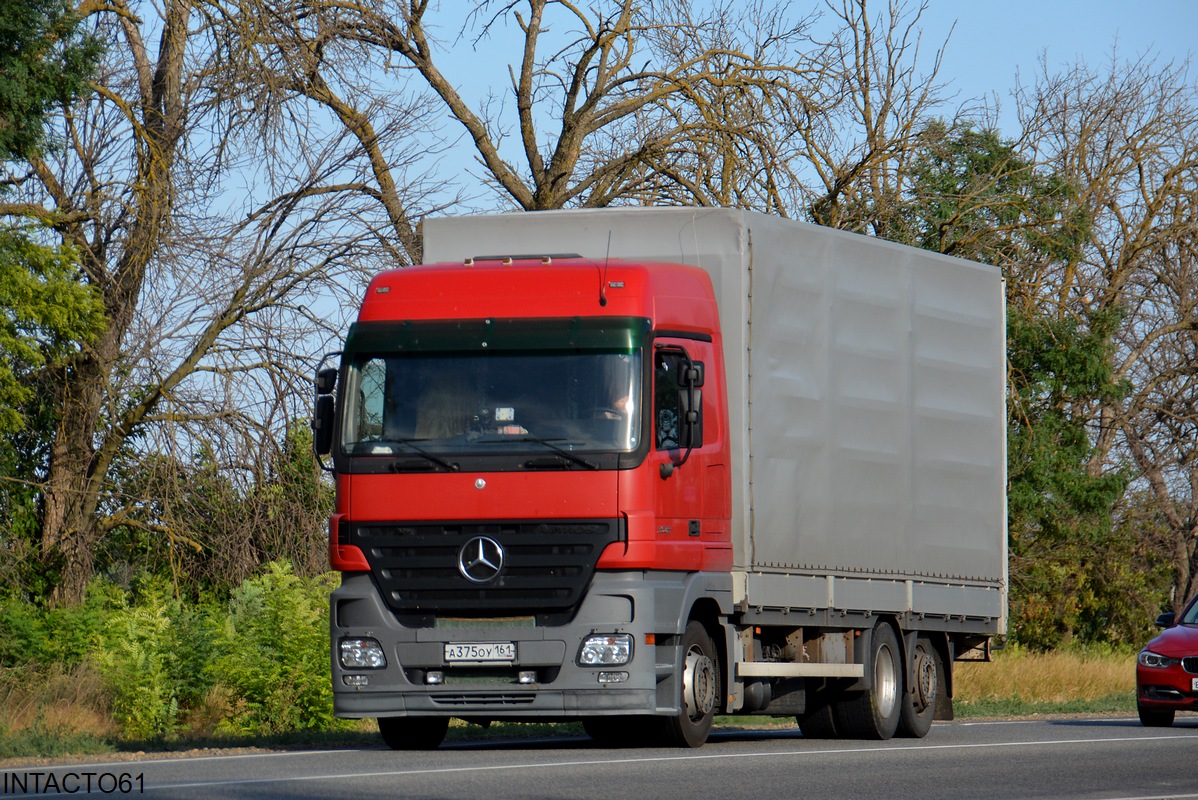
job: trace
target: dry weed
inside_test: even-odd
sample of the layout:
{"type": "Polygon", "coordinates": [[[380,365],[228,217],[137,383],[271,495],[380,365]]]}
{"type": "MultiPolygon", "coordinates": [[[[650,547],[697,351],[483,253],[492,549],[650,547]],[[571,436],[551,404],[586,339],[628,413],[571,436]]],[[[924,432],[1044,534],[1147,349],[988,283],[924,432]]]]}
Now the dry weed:
{"type": "Polygon", "coordinates": [[[1079,700],[1092,701],[1134,691],[1135,677],[1135,656],[1128,654],[1092,654],[1064,651],[1041,653],[1013,649],[996,653],[993,663],[958,662],[955,666],[954,695],[957,700],[966,702],[1016,700],[1028,703],[1062,703],[1079,700]]]}
{"type": "Polygon", "coordinates": [[[111,713],[111,698],[101,675],[89,664],[80,664],[65,672],[60,666],[40,667],[31,666],[0,670],[0,717],[10,734],[37,728],[49,732],[90,735],[100,739],[114,735],[118,732],[111,713]]]}

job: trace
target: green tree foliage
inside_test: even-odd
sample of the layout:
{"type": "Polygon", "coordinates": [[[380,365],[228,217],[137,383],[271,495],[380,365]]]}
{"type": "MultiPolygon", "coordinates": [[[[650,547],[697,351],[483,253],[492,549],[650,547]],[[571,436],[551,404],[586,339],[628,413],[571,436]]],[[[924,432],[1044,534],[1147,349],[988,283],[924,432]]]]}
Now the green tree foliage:
{"type": "Polygon", "coordinates": [[[71,250],[45,247],[35,243],[25,233],[12,229],[0,229],[0,434],[10,434],[25,428],[26,417],[22,410],[36,395],[38,371],[47,367],[61,366],[77,348],[94,339],[103,327],[103,310],[98,295],[78,282],[75,262],[71,250]]]}
{"type": "Polygon", "coordinates": [[[1115,531],[1111,518],[1129,483],[1126,473],[1093,474],[1087,467],[1094,447],[1084,410],[1100,401],[1113,401],[1128,389],[1112,380],[1113,333],[1119,322],[1117,314],[1106,312],[1087,321],[1030,314],[1012,305],[1008,318],[1009,406],[1008,448],[1009,514],[1012,631],[1021,644],[1048,649],[1075,635],[1086,641],[1123,641],[1142,631],[1142,621],[1127,613],[1129,598],[1144,591],[1148,576],[1136,568],[1135,542],[1115,531]]]}
{"type": "Polygon", "coordinates": [[[43,122],[51,108],[81,95],[86,91],[88,78],[97,63],[102,49],[99,40],[82,29],[70,3],[65,0],[21,0],[0,4],[0,159],[6,160],[27,155],[42,145],[45,138],[43,122]]]}
{"type": "MultiPolygon", "coordinates": [[[[17,409],[29,401],[33,393],[29,373],[63,359],[78,343],[92,341],[102,328],[102,309],[98,297],[79,283],[73,250],[49,247],[35,241],[36,233],[28,228],[0,227],[0,387],[0,435],[22,428],[25,419],[17,409]]],[[[30,0],[0,4],[0,161],[33,157],[46,142],[45,119],[51,108],[86,93],[88,77],[102,52],[99,40],[83,31],[71,5],[61,0],[30,0]]]]}
{"type": "Polygon", "coordinates": [[[1026,276],[1028,266],[1048,261],[1067,262],[1074,258],[1088,229],[1086,216],[1073,209],[1074,188],[1056,174],[1041,171],[1019,154],[1013,141],[1003,140],[996,131],[952,127],[936,121],[925,130],[909,167],[909,191],[892,214],[883,217],[882,235],[894,240],[964,258],[1010,268],[1008,279],[1018,283],[1026,276]]]}

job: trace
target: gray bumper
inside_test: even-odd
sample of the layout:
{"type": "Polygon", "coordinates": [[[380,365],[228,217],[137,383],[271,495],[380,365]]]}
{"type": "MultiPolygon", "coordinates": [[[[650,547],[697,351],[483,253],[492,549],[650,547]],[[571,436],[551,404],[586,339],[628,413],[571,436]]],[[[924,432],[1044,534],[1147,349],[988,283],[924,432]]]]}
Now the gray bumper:
{"type": "Polygon", "coordinates": [[[574,621],[561,626],[539,627],[513,622],[454,621],[454,627],[410,628],[401,625],[383,602],[370,574],[349,574],[331,598],[332,676],[335,715],[350,718],[414,715],[510,719],[546,719],[629,714],[676,714],[681,693],[674,684],[681,655],[677,644],[690,610],[702,597],[715,601],[726,614],[732,587],[728,575],[699,573],[597,573],[574,621]],[[634,641],[631,662],[618,666],[580,666],[576,662],[581,641],[593,633],[628,633],[634,641]],[[517,656],[511,664],[466,666],[447,664],[444,657],[447,642],[513,642],[517,656]],[[339,640],[366,637],[379,641],[387,658],[387,667],[378,670],[344,669],[339,662],[339,640]],[[433,686],[427,683],[428,672],[441,672],[445,682],[433,686]],[[519,673],[531,674],[533,683],[519,683],[519,673]],[[622,673],[616,681],[601,673],[622,673]],[[646,634],[652,634],[656,644],[646,644],[646,634]],[[349,686],[346,678],[366,684],[349,686]]]}

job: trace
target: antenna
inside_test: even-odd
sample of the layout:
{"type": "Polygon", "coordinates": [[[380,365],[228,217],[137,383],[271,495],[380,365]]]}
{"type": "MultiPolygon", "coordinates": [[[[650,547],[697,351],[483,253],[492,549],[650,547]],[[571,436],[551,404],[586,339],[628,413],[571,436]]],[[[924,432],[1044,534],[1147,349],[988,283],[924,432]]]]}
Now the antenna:
{"type": "Polygon", "coordinates": [[[605,307],[607,304],[606,292],[607,284],[607,273],[608,263],[610,256],[610,248],[612,235],[612,231],[609,229],[607,244],[607,251],[605,255],[605,260],[601,280],[599,303],[601,307],[605,307]]]}

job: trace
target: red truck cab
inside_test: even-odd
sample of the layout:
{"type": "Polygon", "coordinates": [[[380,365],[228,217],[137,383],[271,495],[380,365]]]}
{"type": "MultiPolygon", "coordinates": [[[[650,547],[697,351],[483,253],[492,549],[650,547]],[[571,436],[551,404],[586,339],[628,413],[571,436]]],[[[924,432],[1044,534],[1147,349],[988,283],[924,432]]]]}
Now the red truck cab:
{"type": "Polygon", "coordinates": [[[732,550],[728,414],[719,320],[710,277],[696,266],[517,255],[390,270],[374,278],[346,341],[339,372],[317,378],[317,451],[331,455],[338,495],[330,529],[330,561],[344,578],[331,600],[334,702],[339,717],[379,717],[384,738],[395,747],[436,745],[451,715],[474,719],[583,718],[595,733],[609,720],[647,714],[667,719],[680,739],[703,737],[723,699],[717,665],[724,645],[690,626],[697,614],[707,614],[709,631],[730,611],[732,550]]]}

